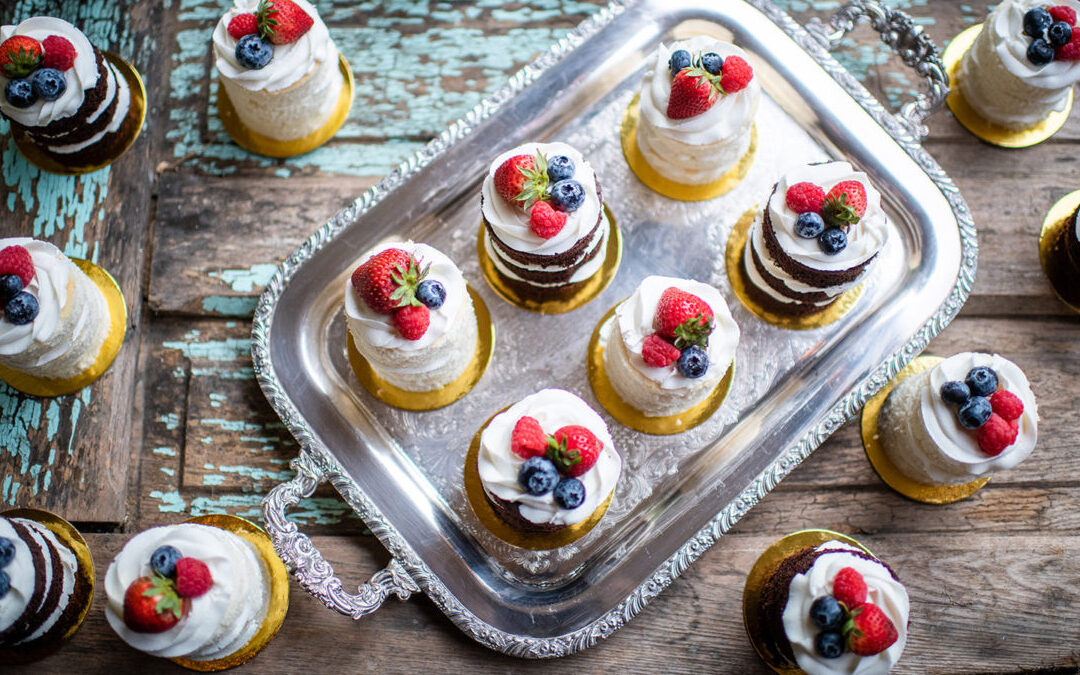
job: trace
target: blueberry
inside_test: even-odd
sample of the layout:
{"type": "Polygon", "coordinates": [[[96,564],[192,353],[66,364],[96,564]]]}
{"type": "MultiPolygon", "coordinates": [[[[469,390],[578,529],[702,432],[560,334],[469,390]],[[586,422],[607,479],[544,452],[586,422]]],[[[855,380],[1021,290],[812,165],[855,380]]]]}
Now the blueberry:
{"type": "Polygon", "coordinates": [[[824,230],[818,238],[819,248],[828,255],[837,255],[847,247],[847,236],[845,232],[839,228],[833,227],[824,230]]]}
{"type": "Polygon", "coordinates": [[[0,275],[0,305],[6,304],[13,297],[23,290],[24,286],[21,277],[15,274],[0,275]]]}
{"type": "Polygon", "coordinates": [[[519,471],[518,481],[527,493],[536,496],[545,494],[553,490],[559,481],[560,477],[554,463],[544,457],[536,456],[526,460],[519,471]]]}
{"type": "Polygon", "coordinates": [[[27,108],[34,104],[37,100],[37,96],[31,83],[28,78],[10,80],[5,87],[5,97],[8,103],[14,107],[22,109],[27,108]]]}
{"type": "Polygon", "coordinates": [[[983,426],[987,421],[992,413],[992,406],[987,398],[980,396],[973,396],[970,400],[957,411],[957,417],[960,425],[967,429],[977,429],[983,426]]]}
{"type": "Polygon", "coordinates": [[[817,653],[824,658],[831,659],[840,657],[844,651],[844,639],[841,633],[837,631],[825,631],[817,634],[814,640],[814,646],[817,653]]]}
{"type": "Polygon", "coordinates": [[[270,42],[261,38],[258,32],[242,37],[235,47],[235,58],[244,68],[255,70],[265,67],[272,59],[274,52],[274,47],[270,42]]]}
{"type": "Polygon", "coordinates": [[[825,227],[823,218],[817,213],[813,212],[805,212],[798,215],[794,226],[796,234],[803,238],[812,239],[816,238],[823,232],[825,227]]]}
{"type": "Polygon", "coordinates": [[[669,59],[669,69],[673,77],[683,69],[691,66],[692,59],[688,50],[680,49],[672,53],[669,59]]]}
{"type": "Polygon", "coordinates": [[[1030,10],[1024,14],[1023,21],[1023,32],[1027,35],[1033,38],[1042,38],[1045,32],[1053,22],[1053,18],[1045,8],[1036,8],[1030,10]]]}
{"type": "Polygon", "coordinates": [[[723,65],[723,59],[717,54],[713,52],[707,52],[700,57],[702,67],[708,72],[713,75],[717,75],[721,73],[723,65]]]}
{"type": "Polygon", "coordinates": [[[41,68],[33,73],[31,77],[31,81],[34,92],[40,99],[47,101],[54,101],[61,97],[66,90],[66,80],[63,74],[59,70],[51,68],[41,68]]]}
{"type": "Polygon", "coordinates": [[[175,547],[168,545],[163,545],[154,550],[150,558],[150,565],[153,570],[163,576],[172,578],[175,574],[177,561],[183,556],[175,547]]]}
{"type": "Polygon", "coordinates": [[[997,374],[993,369],[983,366],[971,368],[966,377],[965,381],[973,396],[982,396],[987,397],[994,393],[998,387],[998,378],[997,374]]]}
{"type": "Polygon", "coordinates": [[[550,188],[549,194],[552,206],[557,210],[568,212],[576,211],[583,203],[585,199],[585,191],[582,185],[577,180],[562,180],[553,184],[550,188]]]}
{"type": "Polygon", "coordinates": [[[15,546],[13,541],[8,538],[0,537],[0,568],[3,568],[10,564],[15,555],[15,546]]]}
{"type": "Polygon", "coordinates": [[[967,403],[971,396],[970,388],[964,383],[959,381],[948,381],[942,385],[940,392],[941,398],[947,403],[955,405],[963,405],[967,403]]]}
{"type": "Polygon", "coordinates": [[[10,579],[8,573],[4,571],[0,570],[0,600],[2,600],[8,593],[10,589],[10,579]]]}
{"type": "Polygon", "coordinates": [[[446,297],[446,290],[442,283],[436,280],[429,279],[420,283],[416,291],[416,297],[420,302],[431,310],[438,310],[443,304],[446,297]]]}
{"type": "Polygon", "coordinates": [[[677,369],[684,376],[688,378],[694,379],[702,377],[707,371],[709,363],[708,357],[704,349],[696,345],[692,345],[683,350],[677,362],[677,369]]]}
{"type": "Polygon", "coordinates": [[[20,292],[5,304],[4,309],[5,318],[11,323],[15,325],[24,325],[34,320],[38,314],[39,308],[38,300],[32,295],[26,292],[20,292]]]}
{"type": "Polygon", "coordinates": [[[566,156],[562,155],[558,155],[548,159],[547,166],[547,173],[548,177],[553,183],[573,178],[575,171],[575,166],[573,160],[566,156]]]}
{"type": "Polygon", "coordinates": [[[554,489],[553,497],[555,502],[563,509],[573,509],[578,507],[584,502],[586,494],[585,488],[582,482],[575,478],[562,478],[554,489]]]}
{"type": "Polygon", "coordinates": [[[1048,64],[1054,59],[1054,49],[1048,42],[1040,38],[1032,41],[1027,50],[1027,58],[1033,64],[1039,66],[1048,64]]]}
{"type": "Polygon", "coordinates": [[[1073,32],[1072,27],[1067,22],[1059,21],[1051,24],[1047,32],[1048,40],[1052,46],[1057,47],[1063,46],[1071,41],[1073,32]]]}
{"type": "Polygon", "coordinates": [[[843,621],[844,613],[840,604],[832,595],[826,595],[816,599],[811,606],[809,614],[811,621],[819,628],[826,631],[830,631],[838,629],[843,621]]]}

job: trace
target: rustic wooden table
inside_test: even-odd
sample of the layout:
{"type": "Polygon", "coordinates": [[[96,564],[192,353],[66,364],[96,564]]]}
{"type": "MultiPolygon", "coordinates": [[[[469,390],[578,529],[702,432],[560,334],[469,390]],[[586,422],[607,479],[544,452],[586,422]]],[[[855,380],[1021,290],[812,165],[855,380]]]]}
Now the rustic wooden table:
{"type": "MultiPolygon", "coordinates": [[[[111,167],[76,179],[45,174],[28,165],[13,147],[1,120],[0,236],[37,236],[105,266],[119,279],[128,300],[130,322],[126,343],[109,374],[77,395],[41,400],[0,387],[0,504],[47,507],[75,522],[87,535],[100,576],[131,533],[198,514],[227,512],[259,520],[259,500],[271,486],[292,476],[287,463],[297,450],[253,380],[249,349],[250,316],[259,293],[276,265],[308,234],[599,6],[599,0],[529,0],[507,3],[317,1],[317,5],[356,74],[356,98],[348,123],[327,147],[285,162],[253,157],[231,143],[216,116],[209,36],[226,0],[0,0],[0,22],[8,24],[39,13],[60,16],[81,25],[96,43],[130,58],[144,74],[151,103],[146,127],[135,147],[111,167]]],[[[911,636],[898,672],[1075,672],[1080,663],[1080,486],[1076,428],[1080,425],[1080,321],[1052,295],[1039,269],[1036,240],[1043,214],[1058,197],[1080,186],[1078,114],[1050,143],[1013,153],[982,145],[944,112],[935,114],[926,146],[961,187],[979,227],[980,263],[975,291],[959,317],[927,350],[944,356],[962,350],[1000,351],[1024,368],[1039,399],[1043,433],[1033,457],[964,502],[939,508],[909,502],[884,486],[865,460],[855,422],[844,427],[627,627],[585,653],[544,665],[517,661],[472,644],[424,597],[389,604],[359,623],[334,614],[294,586],[290,611],[280,635],[248,668],[258,671],[365,669],[393,672],[425,669],[507,671],[543,667],[556,671],[763,671],[743,632],[740,602],[745,573],[765,546],[791,530],[822,526],[856,535],[899,571],[913,599],[911,636]]],[[[294,514],[347,581],[360,582],[387,562],[387,554],[329,489],[308,500],[294,514]]],[[[128,649],[106,626],[100,589],[86,625],[62,651],[34,667],[46,671],[180,670],[128,649]]],[[[917,81],[864,27],[839,56],[871,89],[895,105],[918,87],[917,81]]],[[[941,44],[985,15],[987,2],[896,0],[941,44]]],[[[840,2],[782,1],[800,20],[836,10],[840,2]]]]}

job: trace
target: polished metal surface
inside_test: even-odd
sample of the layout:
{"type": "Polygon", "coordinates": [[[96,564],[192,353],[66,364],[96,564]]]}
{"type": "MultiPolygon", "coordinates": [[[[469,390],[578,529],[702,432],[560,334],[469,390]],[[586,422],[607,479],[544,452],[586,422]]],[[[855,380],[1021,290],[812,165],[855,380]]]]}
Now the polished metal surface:
{"type": "Polygon", "coordinates": [[[608,6],[511,79],[507,85],[314,234],[273,277],[256,310],[252,349],[256,372],[267,398],[302,446],[296,478],[275,488],[264,501],[267,528],[301,585],[334,610],[359,618],[388,598],[423,590],[466,634],[494,649],[524,657],[557,657],[588,647],[626,623],[845,421],[950,322],[971,291],[976,263],[975,229],[959,191],[913,136],[945,95],[936,52],[903,14],[860,0],[812,35],[764,0],[725,2],[646,0],[608,6]],[[470,437],[491,413],[540,388],[558,385],[596,403],[585,377],[585,347],[596,320],[649,273],[699,278],[722,290],[742,331],[732,392],[718,412],[695,430],[673,437],[651,437],[608,420],[626,467],[607,515],[592,533],[570,546],[546,552],[524,551],[499,542],[478,523],[464,496],[462,466],[470,437]],[[848,159],[868,173],[881,192],[893,230],[854,311],[830,326],[810,331],[784,331],[757,320],[734,298],[724,272],[724,243],[739,215],[763,202],[777,176],[789,166],[830,157],[848,159]],[[496,354],[486,376],[467,397],[443,410],[417,413],[392,409],[369,396],[353,379],[344,353],[345,332],[341,309],[346,280],[363,251],[387,238],[423,240],[448,253],[485,298],[497,327],[496,354]],[[625,237],[623,264],[612,285],[591,304],[562,316],[539,316],[501,301],[481,279],[475,250],[481,180],[493,155],[527,140],[557,140],[578,146],[596,170],[625,237]],[[753,168],[736,190],[709,202],[683,203],[657,196],[636,181],[620,154],[617,126],[639,85],[648,57],[659,43],[704,32],[737,43],[750,53],[765,94],[757,121],[761,143],[753,168]],[[387,547],[394,561],[355,594],[349,594],[310,540],[285,519],[286,510],[323,481],[330,481],[387,547]],[[890,45],[917,55],[914,65],[931,82],[930,93],[893,116],[829,55],[826,46],[859,15],[870,17],[890,45]]]}

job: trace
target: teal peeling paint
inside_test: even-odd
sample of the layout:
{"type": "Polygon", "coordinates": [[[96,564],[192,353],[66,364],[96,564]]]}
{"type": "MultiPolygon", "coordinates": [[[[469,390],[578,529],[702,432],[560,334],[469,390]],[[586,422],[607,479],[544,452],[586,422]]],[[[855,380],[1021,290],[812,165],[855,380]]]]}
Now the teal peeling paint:
{"type": "MultiPolygon", "coordinates": [[[[223,340],[213,340],[205,342],[167,341],[162,343],[163,348],[180,350],[186,358],[195,358],[216,361],[233,361],[250,356],[250,338],[228,338],[223,340]]],[[[199,332],[193,331],[196,338],[199,332]]],[[[193,339],[185,336],[186,340],[193,339]]]]}
{"type": "Polygon", "coordinates": [[[174,491],[165,492],[158,490],[150,491],[149,497],[160,502],[158,506],[158,510],[163,513],[181,513],[185,512],[187,505],[185,501],[180,495],[178,491],[174,491]]]}
{"type": "Polygon", "coordinates": [[[152,449],[152,453],[161,456],[174,457],[177,455],[177,451],[175,449],[165,446],[157,447],[152,449]]]}
{"type": "Polygon", "coordinates": [[[277,265],[266,263],[257,263],[246,269],[228,269],[221,272],[210,272],[209,276],[218,278],[234,291],[242,293],[251,293],[257,288],[265,287],[277,269],[277,265]]]}
{"type": "Polygon", "coordinates": [[[237,297],[212,295],[202,299],[202,309],[205,313],[225,316],[252,317],[259,300],[255,297],[237,297]]]}

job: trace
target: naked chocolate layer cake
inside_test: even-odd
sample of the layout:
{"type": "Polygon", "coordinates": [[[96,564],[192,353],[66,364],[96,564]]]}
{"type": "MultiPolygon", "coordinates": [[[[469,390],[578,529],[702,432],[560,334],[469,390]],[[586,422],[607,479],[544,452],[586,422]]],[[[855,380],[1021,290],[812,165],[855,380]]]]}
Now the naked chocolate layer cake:
{"type": "Polygon", "coordinates": [[[28,648],[37,643],[52,640],[72,625],[81,608],[71,601],[75,583],[75,573],[78,563],[74,552],[65,545],[46,527],[29,519],[0,517],[0,648],[28,648]]]}

